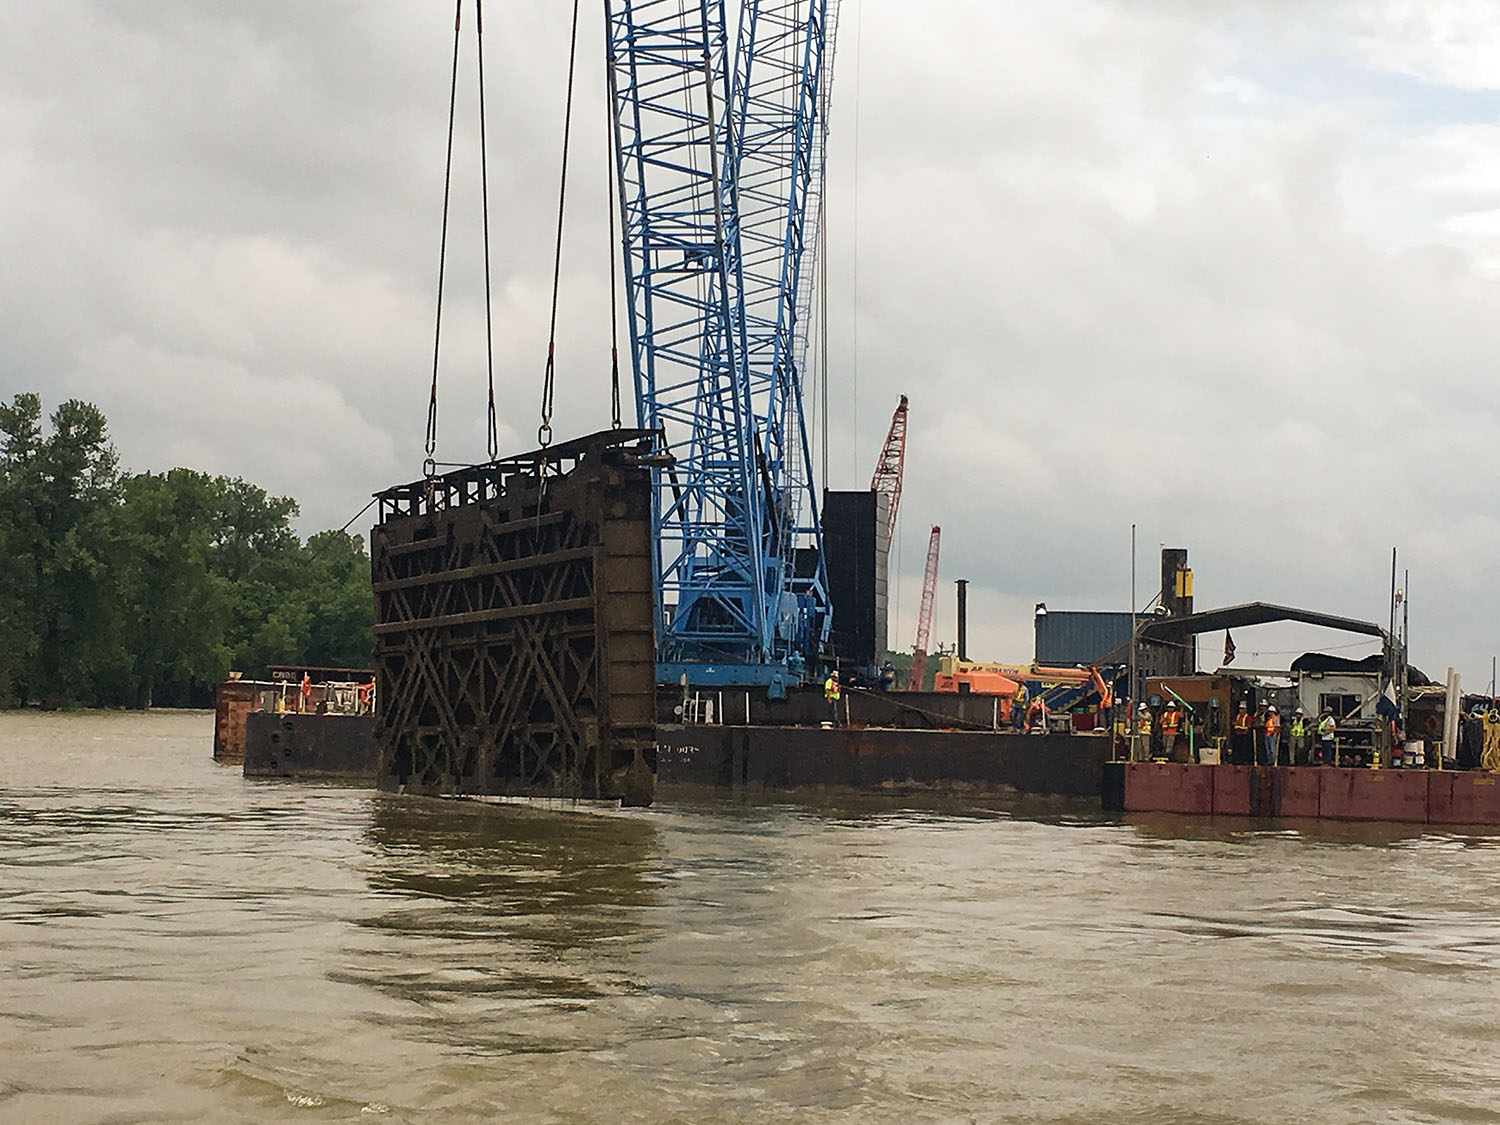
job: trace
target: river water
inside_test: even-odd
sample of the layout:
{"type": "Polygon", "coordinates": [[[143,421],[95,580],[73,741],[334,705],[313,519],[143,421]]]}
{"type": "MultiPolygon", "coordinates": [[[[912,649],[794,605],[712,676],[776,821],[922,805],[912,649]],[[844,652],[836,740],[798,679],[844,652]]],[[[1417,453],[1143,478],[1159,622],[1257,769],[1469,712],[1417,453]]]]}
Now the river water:
{"type": "Polygon", "coordinates": [[[1032,815],[957,805],[905,810],[878,802],[750,804],[698,795],[637,812],[464,807],[341,788],[247,781],[210,760],[211,717],[204,713],[0,717],[0,1119],[6,1122],[533,1121],[1500,1122],[1500,839],[1396,827],[1108,819],[1084,806],[1032,815]]]}

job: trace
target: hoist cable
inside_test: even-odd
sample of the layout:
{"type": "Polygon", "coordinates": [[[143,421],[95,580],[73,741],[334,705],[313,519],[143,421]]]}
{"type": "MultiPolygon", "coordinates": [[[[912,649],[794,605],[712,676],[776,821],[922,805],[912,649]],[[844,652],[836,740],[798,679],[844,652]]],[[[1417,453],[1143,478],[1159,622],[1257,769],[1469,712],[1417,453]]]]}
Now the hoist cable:
{"type": "Polygon", "coordinates": [[[440,256],[437,289],[433,366],[426,432],[424,474],[429,478],[435,475],[435,454],[436,450],[439,358],[449,212],[450,206],[457,76],[458,72],[462,0],[456,0],[452,75],[450,85],[450,104],[440,245],[440,256]]]}
{"type": "Polygon", "coordinates": [[[498,434],[494,382],[494,364],[490,234],[488,199],[484,64],[482,15],[482,0],[475,0],[478,67],[479,116],[484,258],[488,399],[487,408],[487,447],[489,459],[494,462],[498,454],[498,434]]]}
{"type": "Polygon", "coordinates": [[[556,325],[559,301],[560,275],[572,109],[575,81],[578,38],[579,0],[573,0],[571,33],[557,219],[549,335],[544,381],[541,416],[538,438],[541,447],[546,448],[552,440],[552,419],[555,376],[556,325]]]}
{"type": "MultiPolygon", "coordinates": [[[[608,253],[610,265],[611,391],[612,428],[619,429],[622,424],[618,336],[618,272],[615,219],[617,166],[611,155],[607,160],[607,172],[608,253]]],[[[607,136],[606,153],[612,153],[615,147],[614,99],[607,96],[605,119],[607,136]]],[[[608,14],[606,10],[605,44],[606,90],[613,90],[608,14]]]]}

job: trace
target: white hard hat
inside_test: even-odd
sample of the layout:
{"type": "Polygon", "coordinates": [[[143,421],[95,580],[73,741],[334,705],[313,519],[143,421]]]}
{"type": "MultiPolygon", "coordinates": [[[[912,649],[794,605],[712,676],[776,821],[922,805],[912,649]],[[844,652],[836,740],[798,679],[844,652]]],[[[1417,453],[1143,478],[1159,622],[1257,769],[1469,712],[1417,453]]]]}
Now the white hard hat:
{"type": "Polygon", "coordinates": [[[1271,712],[1277,712],[1277,707],[1273,704],[1268,706],[1268,710],[1271,712]]]}
{"type": "Polygon", "coordinates": [[[1149,709],[1147,704],[1143,702],[1138,706],[1138,710],[1145,711],[1149,709]]]}

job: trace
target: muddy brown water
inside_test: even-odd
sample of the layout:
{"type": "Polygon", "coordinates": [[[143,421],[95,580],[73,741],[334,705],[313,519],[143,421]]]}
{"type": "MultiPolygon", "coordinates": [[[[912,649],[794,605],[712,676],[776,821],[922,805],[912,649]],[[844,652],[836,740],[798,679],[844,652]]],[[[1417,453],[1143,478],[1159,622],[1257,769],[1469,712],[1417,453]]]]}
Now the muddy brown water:
{"type": "Polygon", "coordinates": [[[1084,807],[902,809],[878,800],[755,805],[671,792],[651,811],[480,810],[343,788],[247,781],[210,761],[211,717],[202,713],[0,716],[0,1122],[535,1121],[1500,1122],[1500,838],[1392,827],[1109,819],[1084,807]]]}

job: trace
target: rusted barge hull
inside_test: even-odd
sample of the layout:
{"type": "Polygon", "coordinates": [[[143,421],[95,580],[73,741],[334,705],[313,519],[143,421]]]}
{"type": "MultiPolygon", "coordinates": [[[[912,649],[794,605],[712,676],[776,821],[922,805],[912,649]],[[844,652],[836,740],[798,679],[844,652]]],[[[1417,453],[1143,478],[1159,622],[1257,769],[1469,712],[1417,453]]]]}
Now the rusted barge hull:
{"type": "Polygon", "coordinates": [[[823,729],[805,726],[658,726],[658,776],[664,787],[676,784],[736,789],[789,790],[812,787],[841,787],[879,792],[912,791],[1015,792],[1095,798],[1100,792],[1102,770],[1110,756],[1110,740],[1102,735],[1028,735],[987,731],[888,729],[823,729]]]}
{"type": "Polygon", "coordinates": [[[1130,812],[1159,812],[1198,816],[1236,816],[1360,820],[1447,825],[1500,825],[1500,777],[1479,771],[1207,765],[1150,762],[1104,764],[1102,798],[1105,809],[1130,812]]]}
{"type": "MultiPolygon", "coordinates": [[[[1109,739],[1086,735],[1026,735],[978,731],[751,726],[675,726],[658,727],[657,762],[661,783],[731,789],[785,790],[831,787],[873,791],[1005,792],[1097,798],[1109,752],[1109,739]]],[[[372,718],[338,716],[251,714],[245,734],[245,775],[375,783],[378,755],[372,718]]]]}

